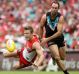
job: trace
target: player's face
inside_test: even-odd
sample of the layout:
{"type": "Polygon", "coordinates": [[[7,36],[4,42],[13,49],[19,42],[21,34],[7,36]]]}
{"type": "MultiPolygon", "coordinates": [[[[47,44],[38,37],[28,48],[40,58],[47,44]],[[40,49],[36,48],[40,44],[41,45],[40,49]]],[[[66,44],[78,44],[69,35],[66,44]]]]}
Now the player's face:
{"type": "Polygon", "coordinates": [[[24,35],[27,40],[30,40],[32,36],[32,32],[31,34],[30,30],[24,30],[24,35]]]}
{"type": "Polygon", "coordinates": [[[58,9],[58,4],[54,3],[53,2],[51,9],[51,10],[52,15],[55,15],[58,11],[59,7],[58,9]]]}

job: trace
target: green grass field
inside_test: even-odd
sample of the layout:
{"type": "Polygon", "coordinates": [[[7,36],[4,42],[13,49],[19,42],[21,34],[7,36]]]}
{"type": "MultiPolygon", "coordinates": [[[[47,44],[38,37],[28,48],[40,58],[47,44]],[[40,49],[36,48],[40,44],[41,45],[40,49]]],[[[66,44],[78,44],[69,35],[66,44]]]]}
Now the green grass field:
{"type": "MultiPolygon", "coordinates": [[[[64,74],[64,73],[60,71],[58,72],[38,72],[26,71],[0,71],[0,74],[64,74]]],[[[79,74],[79,71],[69,71],[70,74],[79,74]]]]}

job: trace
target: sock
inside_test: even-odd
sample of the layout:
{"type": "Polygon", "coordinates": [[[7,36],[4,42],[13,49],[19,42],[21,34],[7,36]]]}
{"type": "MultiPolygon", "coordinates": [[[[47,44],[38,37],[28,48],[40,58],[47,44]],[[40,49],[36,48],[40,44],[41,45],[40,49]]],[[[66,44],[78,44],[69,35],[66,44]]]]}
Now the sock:
{"type": "Polygon", "coordinates": [[[63,74],[68,74],[70,73],[66,70],[62,71],[65,73],[63,74]]]}

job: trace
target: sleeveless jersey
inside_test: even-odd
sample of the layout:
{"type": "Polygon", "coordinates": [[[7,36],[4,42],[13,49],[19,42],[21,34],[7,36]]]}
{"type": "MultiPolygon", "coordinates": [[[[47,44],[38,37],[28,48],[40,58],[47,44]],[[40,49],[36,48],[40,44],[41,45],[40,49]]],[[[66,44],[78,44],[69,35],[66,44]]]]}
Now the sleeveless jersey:
{"type": "Polygon", "coordinates": [[[37,54],[35,49],[32,48],[32,47],[35,42],[39,42],[39,40],[37,36],[35,35],[33,35],[33,37],[31,41],[27,41],[26,44],[27,45],[23,48],[22,49],[20,53],[20,62],[24,64],[28,64],[27,63],[29,64],[30,62],[34,62],[35,59],[37,54]]]}
{"type": "MultiPolygon", "coordinates": [[[[46,37],[52,36],[53,34],[57,32],[57,27],[59,20],[59,19],[61,15],[59,12],[56,17],[55,17],[53,21],[51,18],[51,12],[47,12],[46,17],[45,30],[46,28],[46,37]]],[[[59,36],[62,37],[64,35],[59,36]]]]}

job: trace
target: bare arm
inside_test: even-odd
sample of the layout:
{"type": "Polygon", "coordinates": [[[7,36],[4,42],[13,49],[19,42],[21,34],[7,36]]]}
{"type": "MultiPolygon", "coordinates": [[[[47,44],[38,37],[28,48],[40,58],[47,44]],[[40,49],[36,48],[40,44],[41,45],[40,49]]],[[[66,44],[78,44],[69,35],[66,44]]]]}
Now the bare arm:
{"type": "Polygon", "coordinates": [[[33,63],[38,66],[39,66],[43,63],[44,59],[43,49],[38,42],[36,42],[33,44],[33,48],[36,49],[37,54],[38,58],[37,62],[33,63]]]}
{"type": "Polygon", "coordinates": [[[49,40],[56,38],[62,34],[63,27],[64,21],[64,17],[62,15],[59,20],[57,28],[57,32],[53,35],[47,38],[47,41],[51,41],[49,40]]]}
{"type": "Polygon", "coordinates": [[[42,38],[43,34],[43,28],[45,24],[46,20],[46,14],[44,14],[41,19],[39,27],[39,37],[42,38]]]}
{"type": "Polygon", "coordinates": [[[18,56],[17,51],[16,49],[14,52],[7,52],[3,54],[5,58],[6,57],[14,57],[18,56]]]}

